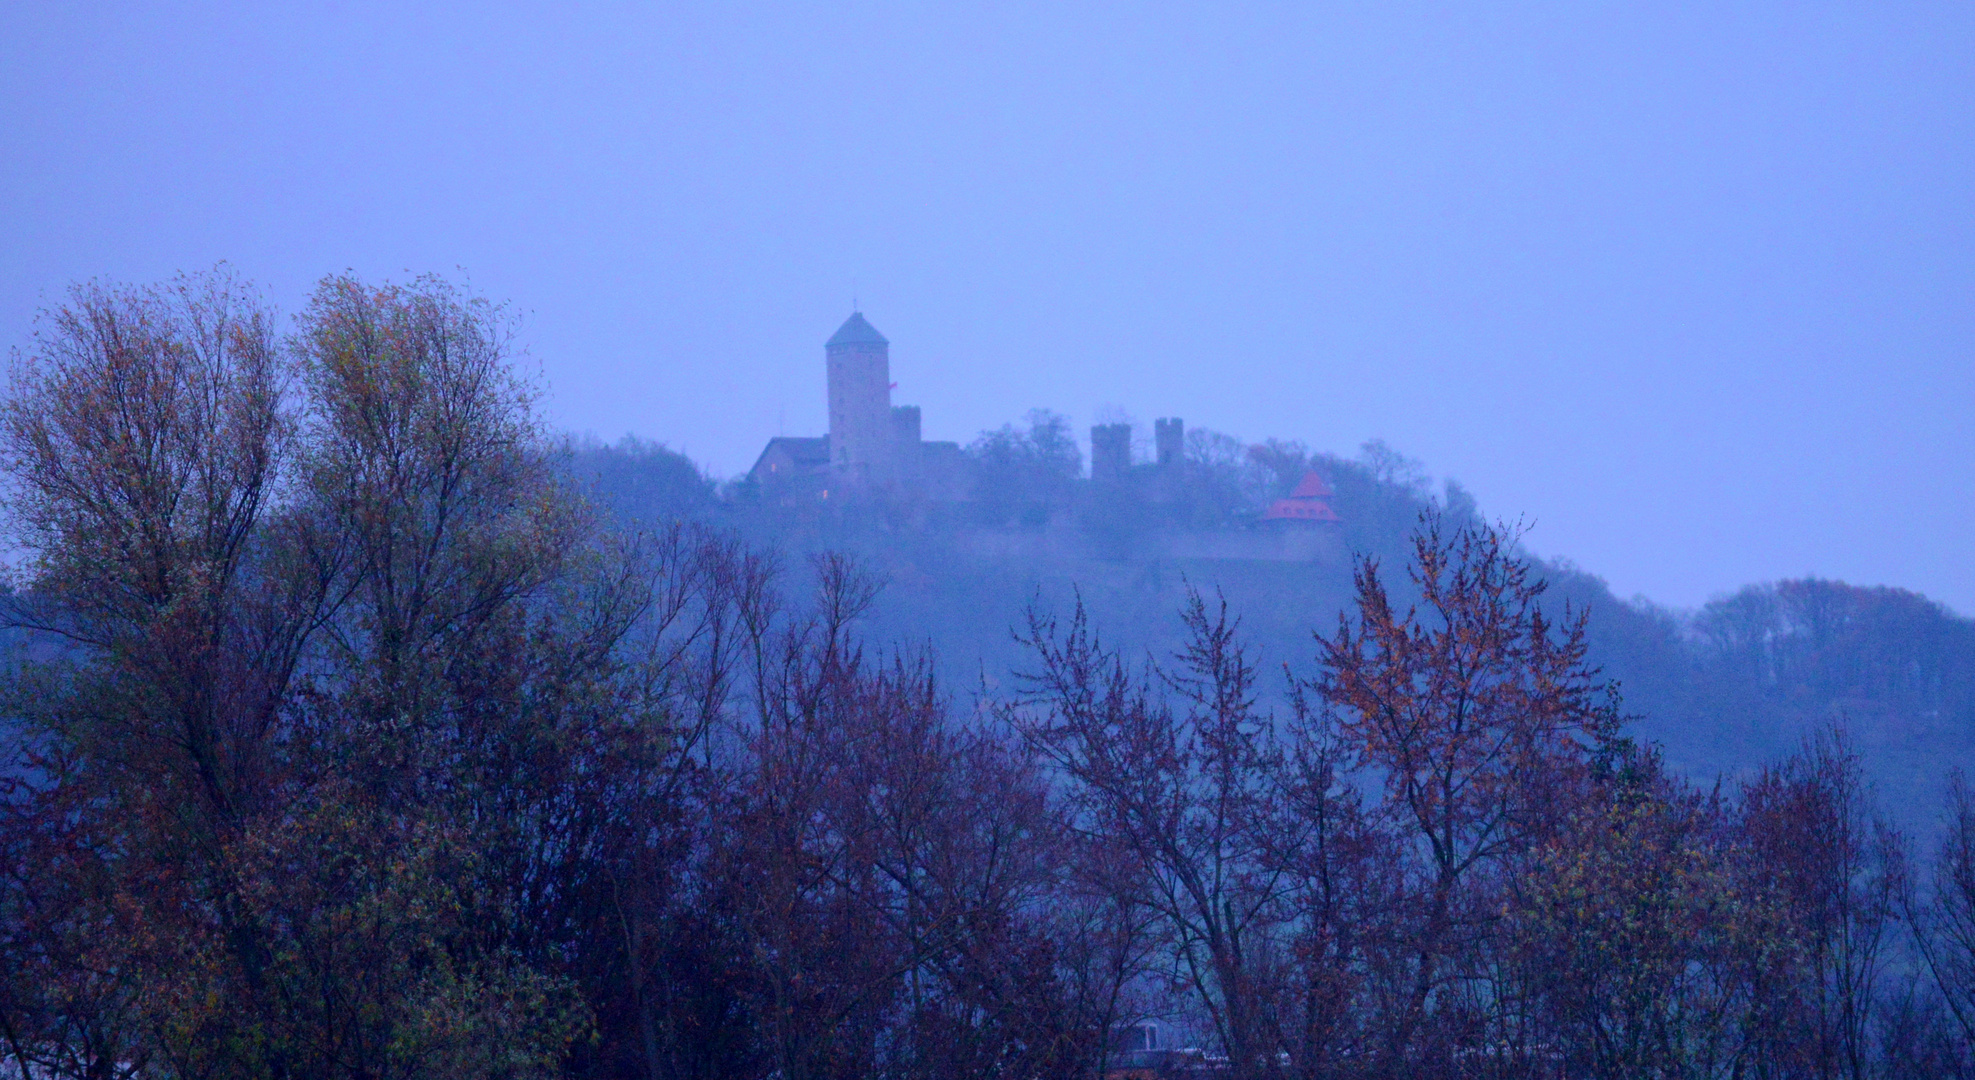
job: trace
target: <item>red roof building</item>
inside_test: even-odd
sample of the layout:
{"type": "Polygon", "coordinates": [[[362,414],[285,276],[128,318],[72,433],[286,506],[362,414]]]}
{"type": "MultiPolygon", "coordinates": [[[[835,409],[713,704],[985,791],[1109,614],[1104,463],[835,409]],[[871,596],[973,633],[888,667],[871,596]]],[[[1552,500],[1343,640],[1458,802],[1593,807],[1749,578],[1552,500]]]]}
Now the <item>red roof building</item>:
{"type": "Polygon", "coordinates": [[[1306,473],[1290,495],[1272,503],[1261,517],[1265,521],[1338,522],[1342,520],[1326,500],[1335,493],[1316,471],[1306,473]]]}

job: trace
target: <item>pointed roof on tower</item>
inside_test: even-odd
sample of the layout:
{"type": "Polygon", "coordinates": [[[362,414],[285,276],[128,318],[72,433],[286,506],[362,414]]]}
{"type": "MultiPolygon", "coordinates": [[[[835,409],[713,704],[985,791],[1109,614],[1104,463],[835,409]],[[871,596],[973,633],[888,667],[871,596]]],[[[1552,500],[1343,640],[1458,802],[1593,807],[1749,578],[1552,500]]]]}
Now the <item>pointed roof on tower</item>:
{"type": "Polygon", "coordinates": [[[833,347],[853,345],[871,345],[888,346],[888,340],[880,333],[858,312],[854,311],[826,343],[826,347],[833,347]]]}
{"type": "Polygon", "coordinates": [[[1288,497],[1294,499],[1324,498],[1333,495],[1334,491],[1316,471],[1308,471],[1288,497]]]}

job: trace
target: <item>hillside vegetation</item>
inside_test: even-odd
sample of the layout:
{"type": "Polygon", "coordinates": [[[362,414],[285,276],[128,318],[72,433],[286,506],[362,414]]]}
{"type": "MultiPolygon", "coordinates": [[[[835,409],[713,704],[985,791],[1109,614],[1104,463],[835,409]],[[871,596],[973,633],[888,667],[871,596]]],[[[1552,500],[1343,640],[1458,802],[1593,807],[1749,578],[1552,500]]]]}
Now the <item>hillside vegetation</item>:
{"type": "MultiPolygon", "coordinates": [[[[572,442],[565,465],[591,497],[627,524],[651,527],[682,519],[729,531],[794,560],[823,551],[851,552],[885,584],[865,621],[872,638],[930,647],[951,690],[1000,687],[1027,660],[1014,635],[1030,608],[1061,613],[1080,600],[1109,643],[1131,655],[1170,656],[1183,638],[1178,613],[1190,587],[1225,597],[1266,667],[1305,671],[1317,656],[1313,633],[1329,631],[1351,603],[1353,565],[1370,559],[1399,598],[1415,600],[1405,573],[1409,536],[1426,513],[1456,525],[1480,521],[1483,512],[1458,484],[1431,491],[1419,465],[1378,442],[1347,459],[1274,439],[1253,447],[1214,432],[1193,431],[1185,468],[1171,477],[1141,465],[1131,487],[1106,489],[1075,478],[1078,465],[1063,420],[1039,411],[1027,426],[983,433],[970,450],[987,464],[989,494],[974,505],[887,504],[805,511],[760,504],[743,484],[717,485],[688,459],[657,444],[572,442]],[[1318,544],[1286,551],[1257,515],[1312,468],[1329,481],[1341,523],[1300,527],[1323,536],[1318,544]],[[1071,448],[1052,455],[1027,449],[1024,443],[1071,448]]],[[[1661,747],[1671,765],[1698,781],[1745,778],[1825,727],[1846,730],[1894,814],[1909,830],[1932,833],[1949,769],[1975,764],[1975,623],[1911,591],[1815,579],[1753,584],[1689,612],[1618,598],[1594,575],[1566,561],[1541,563],[1550,603],[1586,613],[1591,659],[1618,687],[1637,734],[1661,747]]]]}
{"type": "Polygon", "coordinates": [[[701,1080],[1176,1077],[1285,1080],[1968,1077],[1975,1068],[1975,792],[1948,777],[1968,725],[1968,624],[1911,595],[1814,581],[1758,587],[1684,617],[1616,602],[1589,576],[1535,563],[1453,487],[1431,496],[1403,458],[1377,445],[1350,461],[1200,435],[1187,458],[1101,488],[1080,482],[1056,417],[983,436],[975,500],[791,507],[718,486],[662,447],[574,445],[545,433],[497,310],[438,279],[380,285],[325,278],[286,336],[251,290],[223,276],[75,289],[12,372],[0,416],[9,541],[26,555],[0,599],[0,1076],[94,1080],[510,1080],[636,1076],[701,1080]],[[1340,523],[1330,534],[1271,533],[1255,508],[1312,467],[1329,475],[1340,523]],[[1911,836],[1888,811],[1938,819],[1937,832],[1911,836]]]}

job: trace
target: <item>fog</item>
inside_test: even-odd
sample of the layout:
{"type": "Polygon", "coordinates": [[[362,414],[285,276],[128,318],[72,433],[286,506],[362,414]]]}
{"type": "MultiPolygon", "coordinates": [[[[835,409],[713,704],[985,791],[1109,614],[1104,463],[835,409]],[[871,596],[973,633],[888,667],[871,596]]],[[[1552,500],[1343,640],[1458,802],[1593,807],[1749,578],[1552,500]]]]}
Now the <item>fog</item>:
{"type": "Polygon", "coordinates": [[[0,1077],[923,1080],[934,1077],[1273,1080],[1417,1077],[1975,1077],[1975,363],[1975,10],[1964,4],[1277,5],[67,4],[28,1],[0,13],[0,801],[0,1077]]]}
{"type": "Polygon", "coordinates": [[[926,437],[964,442],[1039,405],[1069,415],[1077,432],[1111,415],[1174,416],[1251,441],[1284,437],[1345,458],[1378,436],[1464,484],[1490,512],[1533,522],[1527,544],[1603,575],[1615,591],[1689,609],[1747,583],[1808,575],[1904,587],[1975,612],[1975,454],[1971,214],[1974,14],[1960,4],[1331,7],[724,5],[718,7],[345,5],[307,10],[212,4],[94,7],[25,3],[0,11],[0,345],[27,346],[36,310],[81,278],[151,281],[226,260],[292,313],[319,276],[348,267],[371,279],[463,270],[478,292],[513,303],[557,428],[668,442],[727,478],[745,472],[769,436],[824,431],[820,342],[857,301],[892,340],[897,399],[923,406],[926,437]]]}
{"type": "MultiPolygon", "coordinates": [[[[1259,700],[1285,710],[1289,683],[1321,666],[1321,640],[1356,610],[1355,573],[1369,569],[1405,606],[1419,603],[1412,537],[1428,522],[1448,530],[1502,520],[1460,485],[1431,486],[1420,463],[1381,441],[1338,456],[1279,441],[1251,445],[1196,427],[1161,461],[1140,423],[1131,463],[1122,470],[1079,457],[1065,417],[1040,411],[972,439],[948,475],[860,486],[829,470],[791,477],[763,468],[738,481],[716,482],[689,458],[652,443],[569,440],[562,465],[579,489],[623,529],[658,533],[678,522],[743,538],[794,570],[831,552],[849,553],[880,587],[860,627],[871,642],[929,656],[949,695],[961,702],[1010,694],[1036,662],[1022,639],[1032,616],[1065,620],[1082,607],[1100,640],[1134,664],[1168,659],[1185,648],[1184,608],[1193,594],[1226,603],[1260,671],[1259,700]],[[1317,509],[1299,517],[1285,503],[1317,509]]],[[[1829,727],[1846,730],[1890,817],[1915,836],[1934,836],[1946,771],[1975,764],[1975,624],[1917,593],[1814,578],[1752,583],[1692,610],[1617,597],[1606,581],[1569,560],[1536,560],[1547,611],[1562,623],[1585,617],[1591,660],[1619,694],[1629,732],[1659,748],[1671,768],[1701,784],[1745,780],[1829,727]]],[[[1510,537],[1528,538],[1527,524],[1507,523],[1510,537]]]]}

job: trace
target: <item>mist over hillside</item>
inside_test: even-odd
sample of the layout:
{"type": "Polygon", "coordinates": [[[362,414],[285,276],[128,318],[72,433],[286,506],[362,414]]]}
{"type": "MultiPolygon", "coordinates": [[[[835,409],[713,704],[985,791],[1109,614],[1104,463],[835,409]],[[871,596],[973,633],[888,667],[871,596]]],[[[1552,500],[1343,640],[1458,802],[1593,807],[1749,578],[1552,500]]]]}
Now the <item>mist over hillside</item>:
{"type": "MultiPolygon", "coordinates": [[[[1312,633],[1332,631],[1352,598],[1354,565],[1369,560],[1398,598],[1414,595],[1404,572],[1409,534],[1429,512],[1455,523],[1515,515],[1482,508],[1455,482],[1433,489],[1421,464],[1377,441],[1346,458],[1275,439],[1251,445],[1213,431],[1190,431],[1181,468],[1164,470],[1140,461],[1117,484],[1091,482],[1063,417],[1038,410],[1024,423],[984,433],[966,449],[981,476],[973,498],[945,503],[908,499],[792,505],[767,499],[746,478],[722,483],[662,443],[570,439],[566,467],[593,500],[630,528],[684,520],[738,535],[795,562],[825,551],[849,552],[885,583],[865,627],[871,641],[931,652],[951,694],[962,701],[983,688],[992,694],[1031,661],[1015,637],[1030,610],[1062,616],[1081,600],[1099,634],[1128,654],[1165,657],[1183,640],[1179,611],[1189,588],[1225,598],[1265,668],[1307,674],[1316,651],[1312,633]],[[1338,522],[1291,526],[1261,520],[1263,510],[1313,470],[1328,483],[1338,522]]],[[[1669,764],[1697,780],[1737,782],[1831,725],[1849,732],[1889,812],[1909,830],[1931,835],[1945,775],[1975,762],[1975,623],[1914,592],[1811,578],[1755,584],[1686,612],[1617,597],[1591,569],[1553,558],[1538,561],[1553,609],[1587,613],[1593,660],[1617,683],[1636,736],[1660,745],[1669,764]]]]}
{"type": "Polygon", "coordinates": [[[1975,1068],[1975,794],[1954,767],[1969,757],[1971,624],[1914,594],[1807,579],[1751,587],[1687,613],[1619,601],[1591,574],[1529,558],[1520,533],[1382,442],[1347,457],[1156,422],[1147,456],[1127,423],[1098,424],[1086,452],[1065,418],[1041,409],[963,445],[919,439],[918,410],[886,402],[881,338],[858,318],[834,339],[831,433],[771,440],[747,478],[723,483],[662,445],[549,439],[497,308],[436,277],[401,285],[326,278],[286,338],[240,280],[216,272],[149,287],[78,285],[0,401],[8,526],[28,557],[0,599],[0,1072],[29,1077],[670,1077],[844,1080],[957,1076],[1276,1079],[1571,1076],[1970,1076],[1975,1068]]]}

